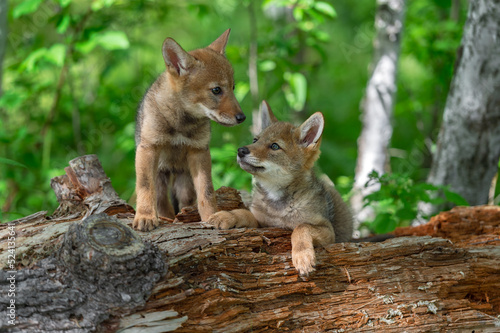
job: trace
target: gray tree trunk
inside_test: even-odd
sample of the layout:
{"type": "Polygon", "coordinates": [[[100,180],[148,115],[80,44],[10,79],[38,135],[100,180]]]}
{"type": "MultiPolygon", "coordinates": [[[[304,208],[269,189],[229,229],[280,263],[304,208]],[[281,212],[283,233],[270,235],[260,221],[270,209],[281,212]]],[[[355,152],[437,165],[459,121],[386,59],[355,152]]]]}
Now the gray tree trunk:
{"type": "Polygon", "coordinates": [[[458,65],[449,92],[444,112],[442,125],[428,181],[437,185],[450,185],[451,189],[460,194],[472,205],[487,204],[491,182],[497,172],[500,152],[500,2],[491,0],[471,0],[468,16],[464,29],[461,48],[461,58],[457,59],[458,65]]]}
{"type": "Polygon", "coordinates": [[[363,208],[363,197],[377,190],[377,185],[365,187],[369,174],[374,170],[381,174],[385,173],[388,162],[387,150],[392,134],[392,127],[391,120],[393,112],[394,100],[396,89],[396,80],[397,66],[400,49],[400,42],[404,19],[405,5],[405,0],[377,0],[378,9],[375,19],[376,36],[374,43],[374,49],[373,72],[367,86],[365,96],[362,105],[363,112],[362,117],[363,128],[358,141],[358,154],[354,186],[357,193],[353,197],[351,204],[359,222],[365,220],[370,216],[370,212],[363,208]]]}

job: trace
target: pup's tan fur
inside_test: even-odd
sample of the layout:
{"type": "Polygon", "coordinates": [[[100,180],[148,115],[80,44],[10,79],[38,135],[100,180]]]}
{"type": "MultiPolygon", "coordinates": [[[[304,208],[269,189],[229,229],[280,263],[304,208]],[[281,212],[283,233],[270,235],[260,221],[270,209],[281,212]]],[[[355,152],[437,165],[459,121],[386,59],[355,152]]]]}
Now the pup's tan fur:
{"type": "Polygon", "coordinates": [[[324,123],[323,115],[318,112],[314,114],[299,127],[283,122],[278,122],[265,101],[261,105],[262,132],[254,139],[254,143],[238,149],[238,162],[243,169],[253,175],[253,195],[250,211],[242,209],[227,212],[222,211],[215,214],[208,220],[219,228],[224,229],[235,227],[279,227],[293,230],[291,239],[292,245],[292,262],[301,275],[307,275],[314,270],[315,260],[314,246],[324,246],[331,243],[350,241],[352,233],[352,216],[349,209],[329,179],[318,179],[314,173],[313,166],[320,153],[319,149],[324,123]]]}
{"type": "Polygon", "coordinates": [[[233,92],[234,87],[233,70],[224,53],[230,30],[228,30],[206,48],[186,52],[171,37],[165,40],[162,48],[166,69],[151,86],[145,95],[138,109],[136,132],[136,177],[137,211],[133,225],[138,230],[150,230],[158,226],[158,215],[173,218],[177,209],[193,204],[198,199],[198,207],[202,220],[206,221],[210,215],[216,212],[216,205],[211,175],[211,159],[209,150],[210,130],[210,119],[226,126],[231,126],[241,123],[245,118],[233,92]],[[170,189],[173,203],[169,200],[170,189]]]}

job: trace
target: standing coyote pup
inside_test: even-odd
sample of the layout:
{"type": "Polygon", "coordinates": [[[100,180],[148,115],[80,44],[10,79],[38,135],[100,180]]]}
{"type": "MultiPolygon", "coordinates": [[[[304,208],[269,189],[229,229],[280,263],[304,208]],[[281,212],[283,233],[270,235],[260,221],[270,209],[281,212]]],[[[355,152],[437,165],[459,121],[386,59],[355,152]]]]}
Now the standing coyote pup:
{"type": "Polygon", "coordinates": [[[208,47],[187,52],[171,38],[165,39],[162,49],[166,69],[151,86],[145,95],[138,109],[136,131],[136,177],[137,211],[133,223],[133,227],[140,230],[151,230],[158,226],[158,216],[173,217],[179,208],[193,204],[196,198],[201,219],[205,221],[216,211],[215,195],[211,177],[211,158],[209,150],[210,132],[210,119],[226,126],[233,126],[244,121],[245,117],[233,93],[234,86],[233,69],[224,54],[230,30],[228,29],[208,47]],[[172,202],[176,207],[169,201],[169,187],[171,187],[172,202]]]}
{"type": "Polygon", "coordinates": [[[230,211],[222,211],[215,214],[207,221],[222,229],[237,227],[278,227],[293,230],[291,238],[292,246],[292,261],[300,275],[307,275],[314,270],[315,260],[314,246],[346,241],[350,240],[352,232],[352,217],[350,211],[330,181],[317,178],[312,168],[320,153],[319,148],[324,125],[323,115],[319,112],[315,113],[300,126],[296,127],[288,123],[277,121],[270,108],[264,100],[261,105],[260,111],[262,132],[253,139],[253,144],[239,148],[237,160],[241,168],[253,175],[253,195],[250,211],[242,209],[230,211]]]}

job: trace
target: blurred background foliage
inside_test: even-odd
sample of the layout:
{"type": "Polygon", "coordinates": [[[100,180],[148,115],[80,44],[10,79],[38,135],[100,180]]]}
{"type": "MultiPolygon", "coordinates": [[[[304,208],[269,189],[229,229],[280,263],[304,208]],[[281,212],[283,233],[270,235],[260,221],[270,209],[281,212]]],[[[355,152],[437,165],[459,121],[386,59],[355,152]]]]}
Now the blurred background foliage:
{"type": "MultiPolygon", "coordinates": [[[[50,185],[50,178],[63,174],[69,160],[84,154],[97,154],[119,195],[126,200],[130,199],[135,189],[134,152],[135,111],[146,89],[164,69],[160,46],[166,37],[172,37],[187,50],[206,46],[228,28],[232,29],[226,55],[234,67],[237,98],[249,118],[260,100],[266,99],[281,120],[299,122],[315,111],[322,111],[327,119],[319,167],[347,194],[352,183],[356,159],[357,141],[361,128],[359,107],[370,71],[374,30],[375,1],[256,0],[136,1],[112,0],[18,0],[9,2],[7,54],[4,59],[3,94],[0,98],[0,187],[1,221],[7,221],[42,210],[52,211],[58,206],[50,185]],[[258,96],[251,96],[249,78],[249,54],[252,41],[257,44],[258,96]]],[[[398,87],[391,155],[391,170],[417,183],[425,180],[430,164],[430,154],[436,139],[467,11],[467,2],[454,0],[421,0],[408,2],[398,77],[398,87]]],[[[215,187],[226,186],[250,190],[250,177],[236,165],[236,148],[252,142],[249,119],[239,127],[226,128],[213,123],[211,146],[215,187]]]]}

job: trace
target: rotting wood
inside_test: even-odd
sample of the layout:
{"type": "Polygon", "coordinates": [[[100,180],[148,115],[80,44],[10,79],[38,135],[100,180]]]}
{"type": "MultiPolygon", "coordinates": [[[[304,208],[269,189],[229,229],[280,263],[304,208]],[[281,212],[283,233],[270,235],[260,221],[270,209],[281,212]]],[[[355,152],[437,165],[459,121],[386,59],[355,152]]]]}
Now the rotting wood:
{"type": "Polygon", "coordinates": [[[445,238],[450,240],[457,245],[462,246],[500,245],[500,206],[476,206],[474,207],[455,207],[449,211],[443,212],[431,218],[429,222],[423,225],[413,227],[397,228],[394,233],[397,236],[422,236],[426,235],[445,238]]]}

